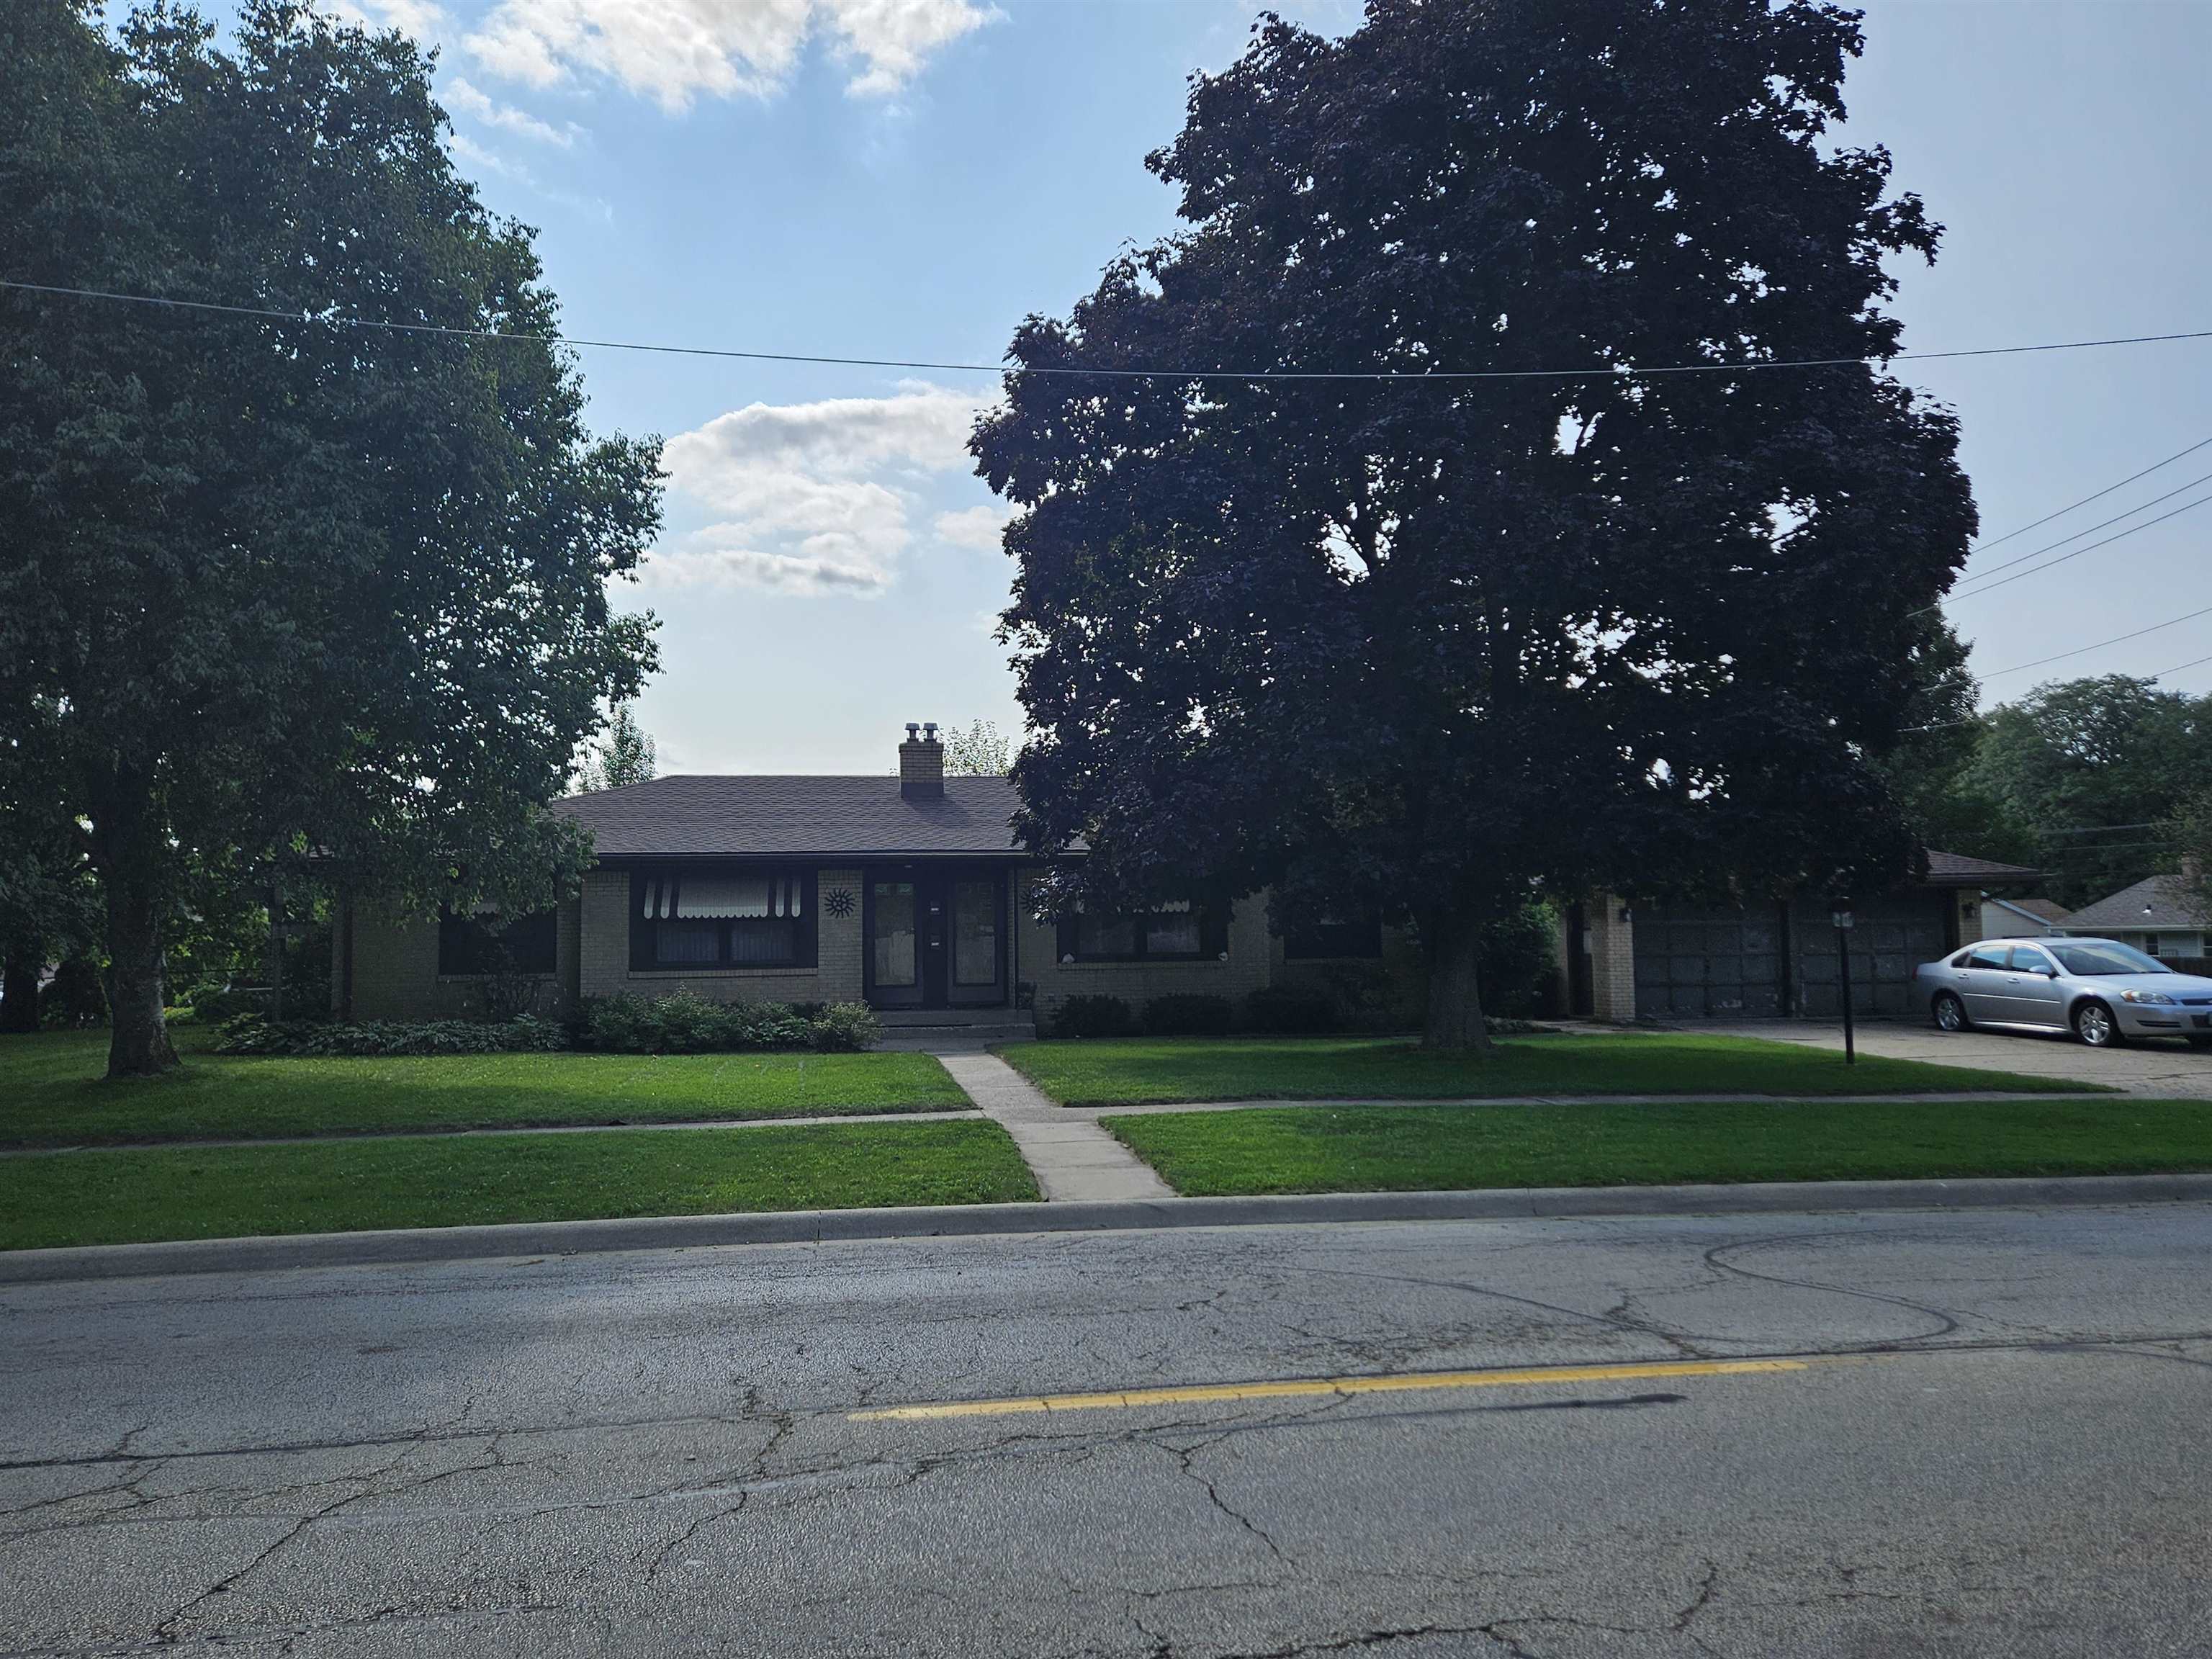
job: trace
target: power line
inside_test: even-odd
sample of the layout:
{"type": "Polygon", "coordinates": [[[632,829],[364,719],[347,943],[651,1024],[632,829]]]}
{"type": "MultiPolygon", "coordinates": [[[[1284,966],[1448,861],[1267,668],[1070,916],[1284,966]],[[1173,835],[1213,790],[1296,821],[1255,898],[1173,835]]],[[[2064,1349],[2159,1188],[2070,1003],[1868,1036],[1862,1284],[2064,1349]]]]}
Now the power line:
{"type": "Polygon", "coordinates": [[[1977,677],[1982,681],[2041,666],[2088,653],[2110,645],[2143,636],[2212,613],[2212,605],[2201,610],[2087,646],[1977,677]]]}
{"type": "MultiPolygon", "coordinates": [[[[2046,562],[1976,588],[1967,593],[1948,595],[1947,599],[1939,603],[1947,603],[1953,599],[1975,598],[2064,562],[2112,544],[2212,501],[2212,495],[2208,495],[2176,508],[2097,542],[2087,544],[2046,562]]],[[[2180,487],[2183,490],[2197,484],[2212,481],[2212,474],[2197,480],[2191,484],[2180,487]]],[[[1936,609],[1937,605],[1924,606],[1911,614],[1921,614],[1926,611],[1936,609]]],[[[2176,490],[2154,500],[2162,501],[2180,491],[2176,490]]],[[[2064,540],[2051,545],[2063,547],[2064,540]]],[[[2131,516],[2130,513],[2118,515],[2121,518],[2131,516]]],[[[2154,501],[2143,503],[2145,507],[2154,504],[2154,501]]],[[[2045,548],[2041,551],[2050,551],[2051,548],[2045,548]]],[[[2108,523],[2118,521],[2114,520],[2105,521],[2108,523]]],[[[2090,533],[2086,531],[2079,533],[2082,534],[2090,533]]],[[[2141,507],[2133,511],[2142,511],[2141,507]]]]}
{"type": "MultiPolygon", "coordinates": [[[[2212,446],[2212,437],[2208,437],[2160,461],[2089,495],[2084,497],[2002,536],[1980,544],[1970,550],[1970,557],[2039,527],[2113,492],[2201,449],[2212,446]]],[[[1982,576],[1991,574],[2021,561],[2015,559],[1982,573],[1982,576]]],[[[2052,545],[2063,545],[2064,541],[2075,538],[2068,538],[2052,545]]],[[[2031,554],[2021,556],[2021,559],[2035,556],[2031,554]]],[[[1978,576],[1968,580],[1978,580],[1978,576]]],[[[2102,526],[2091,526],[2091,530],[2102,526]]],[[[2087,531],[2076,534],[2090,533],[2087,531]]],[[[2121,517],[2130,516],[2124,514],[2121,517]]]]}
{"type": "Polygon", "coordinates": [[[2208,655],[2160,671],[2149,678],[2154,680],[2161,678],[2165,676],[2179,672],[2209,663],[2212,663],[2212,655],[2208,655]]]}
{"type": "Polygon", "coordinates": [[[525,333],[326,314],[0,279],[2,289],[313,325],[453,337],[552,343],[578,348],[784,363],[1021,375],[1125,379],[1395,382],[1613,379],[1626,376],[1872,366],[1901,361],[1926,362],[2212,339],[2212,329],[1933,352],[1903,352],[1883,357],[1855,356],[1786,360],[1759,360],[1571,368],[1401,371],[1364,371],[1037,366],[896,359],[753,350],[525,333]]]}
{"type": "MultiPolygon", "coordinates": [[[[1983,583],[1990,577],[2065,545],[2069,543],[2122,521],[2189,489],[2212,481],[2212,475],[2208,473],[2096,524],[2084,528],[2036,550],[2016,556],[1977,574],[1961,578],[1962,586],[1974,587],[1983,583]]],[[[1978,547],[1969,554],[1969,558],[1984,550],[1978,547]]],[[[1948,597],[1961,597],[1955,592],[1948,597]]],[[[2073,505],[2077,507],[2084,503],[2077,502],[2073,505]]],[[[2074,510],[2071,507],[2061,512],[2074,510]]]]}

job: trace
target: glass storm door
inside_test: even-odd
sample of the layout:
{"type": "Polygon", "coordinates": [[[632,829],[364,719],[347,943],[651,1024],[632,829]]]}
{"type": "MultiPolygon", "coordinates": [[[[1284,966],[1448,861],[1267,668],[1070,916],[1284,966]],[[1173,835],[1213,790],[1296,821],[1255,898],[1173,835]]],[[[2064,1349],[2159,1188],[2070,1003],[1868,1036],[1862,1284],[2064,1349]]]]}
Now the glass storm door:
{"type": "Polygon", "coordinates": [[[870,1002],[879,1006],[921,1006],[924,999],[918,884],[911,872],[894,875],[871,875],[866,891],[866,994],[870,1002]]]}
{"type": "Polygon", "coordinates": [[[866,890],[866,995],[878,1007],[994,1006],[1007,1002],[1006,873],[995,867],[896,867],[870,872],[866,890]]]}

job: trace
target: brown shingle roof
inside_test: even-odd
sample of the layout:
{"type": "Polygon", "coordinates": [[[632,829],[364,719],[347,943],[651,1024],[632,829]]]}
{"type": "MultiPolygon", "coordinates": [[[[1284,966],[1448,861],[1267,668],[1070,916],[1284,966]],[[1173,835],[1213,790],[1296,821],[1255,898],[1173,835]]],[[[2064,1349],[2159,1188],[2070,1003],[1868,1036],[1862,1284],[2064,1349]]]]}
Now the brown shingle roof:
{"type": "Polygon", "coordinates": [[[2212,920],[2198,914],[2190,904],[2179,883],[2171,877],[2154,876],[2092,903],[2074,913],[2068,925],[2072,931],[2085,933],[2167,928],[2197,928],[2212,920]]]}
{"type": "Polygon", "coordinates": [[[1011,780],[1002,775],[947,777],[941,799],[902,798],[896,776],[801,775],[673,775],[555,802],[553,811],[590,829],[599,858],[732,855],[1005,855],[1019,850],[1010,823],[1018,801],[1011,780]]]}
{"type": "Polygon", "coordinates": [[[1931,849],[1925,851],[1928,861],[1927,884],[1937,886],[2002,885],[2032,882],[2040,879],[2042,872],[2030,868],[1931,849]]]}

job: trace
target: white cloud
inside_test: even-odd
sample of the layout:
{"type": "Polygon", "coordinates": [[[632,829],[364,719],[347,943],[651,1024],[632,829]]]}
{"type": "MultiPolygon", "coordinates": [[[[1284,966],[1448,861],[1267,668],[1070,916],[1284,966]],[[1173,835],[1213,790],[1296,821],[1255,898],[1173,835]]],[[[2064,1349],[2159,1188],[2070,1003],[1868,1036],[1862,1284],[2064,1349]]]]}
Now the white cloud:
{"type": "MultiPolygon", "coordinates": [[[[669,440],[663,451],[675,507],[695,507],[717,520],[672,540],[648,560],[644,574],[657,585],[745,585],[812,592],[876,593],[888,588],[911,541],[919,489],[941,475],[968,469],[967,436],[982,403],[977,395],[923,383],[908,383],[890,398],[830,399],[800,404],[745,406],[669,440]]],[[[967,525],[973,513],[939,514],[939,534],[946,519],[967,525]]]]}
{"type": "Polygon", "coordinates": [[[825,38],[837,57],[856,66],[847,91],[860,97],[893,94],[918,73],[931,53],[988,21],[996,14],[975,0],[501,0],[464,43],[471,58],[489,72],[542,88],[582,71],[610,77],[672,112],[683,112],[696,95],[768,97],[787,83],[809,38],[825,38]]]}
{"type": "Polygon", "coordinates": [[[1012,515],[1012,508],[1000,501],[995,501],[955,511],[941,512],[933,524],[935,536],[941,542],[987,552],[1000,551],[1003,529],[1012,515]]]}
{"type": "Polygon", "coordinates": [[[331,10],[338,20],[379,30],[395,28],[420,42],[428,42],[446,31],[447,18],[439,0],[331,0],[331,10]]]}
{"type": "Polygon", "coordinates": [[[573,146],[576,129],[561,130],[523,110],[495,100],[464,77],[456,76],[441,89],[441,98],[449,112],[463,115],[483,124],[565,149],[573,146]]]}

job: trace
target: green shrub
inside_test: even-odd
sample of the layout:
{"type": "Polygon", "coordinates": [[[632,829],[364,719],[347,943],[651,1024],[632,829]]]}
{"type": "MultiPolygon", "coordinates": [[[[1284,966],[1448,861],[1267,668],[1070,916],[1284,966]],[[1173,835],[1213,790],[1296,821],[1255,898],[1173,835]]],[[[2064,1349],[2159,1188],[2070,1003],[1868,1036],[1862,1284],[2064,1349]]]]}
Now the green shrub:
{"type": "Polygon", "coordinates": [[[1548,903],[1533,900],[1516,911],[1495,920],[1485,930],[1477,969],[1477,985],[1486,1013],[1522,1018],[1542,1012],[1550,999],[1550,985],[1556,973],[1557,915],[1548,903]]]}
{"type": "Polygon", "coordinates": [[[556,1022],[528,1016],[501,1023],[461,1021],[336,1023],[301,1021],[276,1022],[250,1012],[233,1017],[222,1024],[213,1048],[219,1054],[248,1055],[335,1056],[424,1055],[553,1051],[569,1046],[566,1030],[556,1022]]]}
{"type": "Polygon", "coordinates": [[[1121,998],[1108,995],[1087,994],[1068,997],[1062,1001],[1055,1013],[1054,1035],[1075,1037],[1101,1037],[1129,1035],[1137,1025],[1128,1004],[1121,998]]]}
{"type": "Polygon", "coordinates": [[[1147,1034],[1164,1036],[1212,1036],[1228,1033],[1233,1022],[1231,1000],[1220,995],[1180,994],[1158,997],[1146,1003],[1142,1023],[1147,1034]]]}
{"type": "Polygon", "coordinates": [[[810,1004],[799,1007],[780,1003],[718,1003],[684,990],[653,999],[627,994],[594,1000],[586,1005],[578,1030],[581,1046],[608,1052],[672,1054],[811,1048],[822,1051],[854,1052],[872,1046],[880,1034],[874,1014],[863,1006],[810,1004]]]}
{"type": "Polygon", "coordinates": [[[871,1048],[881,1036],[881,1026],[873,1011],[860,1004],[847,1004],[825,1006],[809,1018],[810,1046],[820,1052],[858,1052],[871,1048]]]}
{"type": "Polygon", "coordinates": [[[61,961],[52,980],[40,991],[37,1004],[40,1025],[48,1029],[87,1029],[106,1024],[108,1007],[100,969],[92,963],[79,957],[61,961]]]}
{"type": "Polygon", "coordinates": [[[1247,995],[1244,1005],[1244,1023],[1249,1030],[1266,1033],[1294,1034],[1328,1031],[1339,1024],[1339,1012],[1333,1000],[1323,991],[1288,985],[1261,986],[1247,995]]]}

